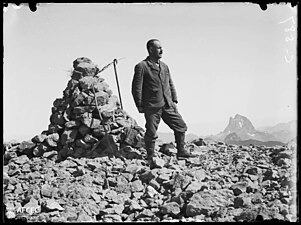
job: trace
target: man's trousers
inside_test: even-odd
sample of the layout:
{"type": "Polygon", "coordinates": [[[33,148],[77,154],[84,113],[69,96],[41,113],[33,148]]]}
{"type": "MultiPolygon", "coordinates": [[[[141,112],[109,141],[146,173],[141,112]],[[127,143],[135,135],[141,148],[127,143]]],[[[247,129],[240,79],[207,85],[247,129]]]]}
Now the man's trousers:
{"type": "Polygon", "coordinates": [[[145,109],[144,111],[144,115],[146,120],[145,129],[146,127],[145,138],[144,136],[145,142],[154,142],[158,138],[157,133],[156,134],[161,118],[174,132],[175,133],[185,133],[187,130],[187,126],[182,117],[178,112],[176,108],[176,106],[170,107],[167,106],[167,105],[161,108],[155,108],[145,109]]]}

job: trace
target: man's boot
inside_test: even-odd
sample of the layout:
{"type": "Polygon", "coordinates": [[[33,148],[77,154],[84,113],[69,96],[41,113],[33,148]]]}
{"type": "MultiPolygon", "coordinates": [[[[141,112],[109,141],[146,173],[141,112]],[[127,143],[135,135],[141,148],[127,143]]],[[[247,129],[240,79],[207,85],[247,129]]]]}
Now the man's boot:
{"type": "Polygon", "coordinates": [[[154,159],[155,155],[154,151],[155,149],[155,142],[147,141],[145,141],[145,146],[147,153],[147,160],[149,164],[151,169],[155,168],[156,166],[154,159]]]}
{"type": "Polygon", "coordinates": [[[175,132],[175,139],[177,151],[177,157],[182,157],[187,158],[191,157],[195,157],[198,155],[191,154],[187,151],[186,151],[184,147],[185,141],[185,133],[175,132]]]}

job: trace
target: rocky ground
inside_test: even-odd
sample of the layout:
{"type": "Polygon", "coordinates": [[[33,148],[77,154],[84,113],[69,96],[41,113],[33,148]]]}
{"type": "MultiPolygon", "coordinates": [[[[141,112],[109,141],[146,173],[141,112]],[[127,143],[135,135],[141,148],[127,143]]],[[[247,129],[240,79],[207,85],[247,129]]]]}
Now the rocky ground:
{"type": "Polygon", "coordinates": [[[40,156],[28,155],[29,150],[35,148],[26,142],[4,143],[3,191],[3,202],[6,221],[14,221],[22,219],[28,222],[79,222],[96,221],[101,222],[136,221],[181,222],[196,221],[205,221],[214,222],[278,220],[285,221],[298,221],[296,198],[297,175],[296,160],[296,146],[281,146],[268,148],[263,146],[243,146],[227,145],[221,142],[215,142],[207,143],[202,140],[196,140],[186,144],[187,149],[199,156],[191,159],[177,159],[175,155],[177,151],[172,144],[164,144],[156,147],[157,155],[157,163],[160,168],[150,169],[147,164],[145,158],[146,153],[144,148],[134,149],[128,144],[118,148],[125,153],[116,156],[80,157],[76,158],[70,156],[63,160],[58,160],[58,154],[55,150],[46,152],[40,156]]]}

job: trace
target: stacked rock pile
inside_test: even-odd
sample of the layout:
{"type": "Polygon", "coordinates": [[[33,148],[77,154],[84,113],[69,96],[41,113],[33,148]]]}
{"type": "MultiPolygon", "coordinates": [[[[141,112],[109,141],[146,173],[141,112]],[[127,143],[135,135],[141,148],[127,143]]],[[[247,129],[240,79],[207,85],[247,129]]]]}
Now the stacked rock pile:
{"type": "Polygon", "coordinates": [[[55,157],[51,157],[45,153],[41,156],[30,158],[25,154],[15,153],[21,143],[5,144],[5,153],[11,156],[6,162],[3,168],[3,182],[5,214],[10,220],[23,219],[29,222],[118,222],[124,221],[129,222],[137,221],[168,222],[215,221],[219,222],[258,221],[266,220],[273,221],[298,221],[297,206],[297,192],[296,148],[285,146],[269,148],[262,146],[245,146],[227,145],[221,142],[213,142],[209,144],[198,146],[199,141],[185,144],[198,157],[179,161],[175,156],[176,150],[172,144],[165,144],[156,149],[159,168],[151,170],[144,160],[134,156],[123,158],[106,156],[94,158],[76,158],[69,156],[63,161],[57,162],[55,157]]]}
{"type": "MultiPolygon", "coordinates": [[[[128,115],[125,111],[121,109],[117,96],[114,96],[108,85],[103,78],[97,76],[100,70],[90,59],[83,57],[76,59],[73,63],[73,68],[72,75],[63,94],[63,98],[58,98],[53,102],[52,113],[50,117],[50,124],[47,130],[27,141],[22,142],[18,147],[17,153],[29,155],[27,157],[37,157],[45,154],[52,157],[56,157],[59,161],[71,156],[76,158],[81,157],[96,157],[109,154],[114,155],[118,154],[127,156],[129,153],[124,154],[123,147],[128,145],[139,148],[143,146],[143,129],[137,125],[136,121],[128,115]]],[[[8,159],[12,156],[6,155],[8,159]]]]}

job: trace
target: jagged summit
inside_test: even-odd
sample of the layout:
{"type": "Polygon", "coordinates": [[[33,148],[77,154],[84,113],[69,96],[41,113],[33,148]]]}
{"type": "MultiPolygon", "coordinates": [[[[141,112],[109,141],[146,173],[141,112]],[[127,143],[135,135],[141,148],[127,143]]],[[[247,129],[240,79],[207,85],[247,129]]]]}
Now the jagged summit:
{"type": "Polygon", "coordinates": [[[252,140],[265,141],[277,141],[277,140],[273,135],[263,132],[256,130],[252,123],[251,122],[248,118],[239,114],[237,114],[233,117],[235,118],[231,117],[229,118],[229,122],[227,126],[224,130],[224,131],[217,134],[217,135],[213,136],[213,138],[221,141],[225,141],[227,137],[227,140],[232,139],[235,135],[235,139],[245,140],[254,139],[252,140]],[[226,136],[230,135],[229,137],[226,136]]]}
{"type": "Polygon", "coordinates": [[[236,114],[234,118],[230,117],[228,126],[227,126],[223,132],[231,134],[229,133],[231,133],[244,130],[250,132],[254,132],[255,130],[254,126],[253,125],[250,120],[246,117],[238,114],[236,114]]]}

